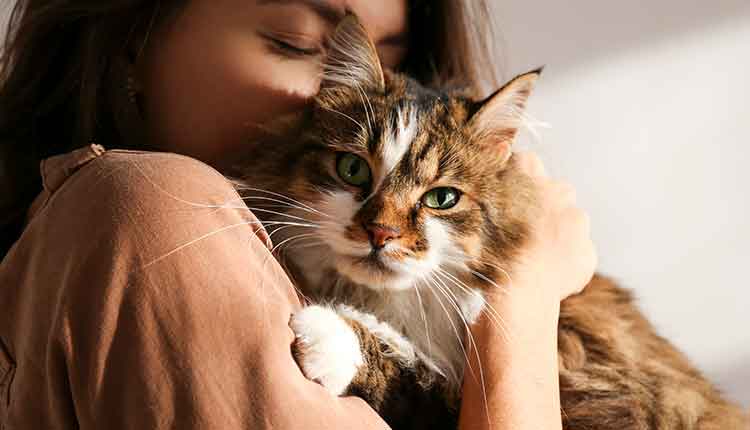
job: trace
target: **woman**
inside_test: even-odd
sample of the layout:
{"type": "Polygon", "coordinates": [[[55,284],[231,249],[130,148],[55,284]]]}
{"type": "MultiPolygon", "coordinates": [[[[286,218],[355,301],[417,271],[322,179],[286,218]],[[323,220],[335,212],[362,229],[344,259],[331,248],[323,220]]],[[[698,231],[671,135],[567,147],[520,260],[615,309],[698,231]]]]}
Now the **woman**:
{"type": "MultiPolygon", "coordinates": [[[[478,90],[492,68],[476,59],[490,58],[479,37],[486,34],[478,1],[256,0],[147,1],[21,0],[16,7],[3,57],[0,103],[2,254],[0,274],[0,421],[6,428],[373,428],[386,428],[373,411],[357,398],[333,398],[301,374],[290,353],[289,315],[301,306],[288,280],[268,255],[265,238],[248,210],[214,209],[238,198],[231,186],[211,166],[221,170],[246,143],[256,126],[277,115],[301,108],[316,91],[324,40],[347,9],[357,14],[376,42],[383,65],[409,73],[426,84],[467,85],[478,90]]],[[[518,154],[519,160],[539,186],[543,214],[534,227],[535,235],[513,272],[513,294],[489,298],[521,343],[505,344],[490,321],[481,321],[473,328],[485,374],[485,392],[472,377],[466,378],[460,429],[561,428],[557,376],[556,328],[560,299],[581,289],[592,275],[595,259],[585,215],[576,207],[571,187],[545,177],[540,161],[530,154],[518,154]]]]}

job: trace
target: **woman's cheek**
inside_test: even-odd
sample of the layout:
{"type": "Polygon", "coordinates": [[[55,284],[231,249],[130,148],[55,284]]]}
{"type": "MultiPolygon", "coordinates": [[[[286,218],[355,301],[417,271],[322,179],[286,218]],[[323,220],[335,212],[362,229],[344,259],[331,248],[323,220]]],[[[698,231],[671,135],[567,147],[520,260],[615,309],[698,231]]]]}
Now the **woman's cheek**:
{"type": "Polygon", "coordinates": [[[272,50],[267,41],[255,32],[241,27],[224,27],[220,31],[200,32],[191,39],[179,32],[173,32],[151,51],[149,61],[145,63],[144,78],[146,82],[146,118],[156,148],[192,156],[217,166],[244,146],[260,126],[281,115],[300,110],[319,89],[320,59],[313,57],[288,58],[272,50]]]}
{"type": "Polygon", "coordinates": [[[269,91],[280,95],[285,99],[293,103],[295,108],[298,104],[306,102],[317,93],[319,87],[321,70],[318,62],[314,59],[295,60],[279,59],[274,58],[269,61],[268,73],[264,77],[264,87],[269,91]]]}
{"type": "Polygon", "coordinates": [[[242,95],[246,98],[245,103],[249,101],[258,102],[262,108],[253,114],[251,120],[262,121],[265,116],[286,113],[298,109],[317,93],[321,69],[319,57],[288,58],[272,50],[267,41],[258,35],[238,37],[230,50],[226,51],[224,63],[229,65],[224,74],[231,83],[226,94],[232,94],[236,97],[242,95]]]}
{"type": "Polygon", "coordinates": [[[224,128],[221,132],[227,137],[224,148],[215,148],[221,152],[217,154],[217,158],[230,157],[235,153],[241,153],[262,126],[286,114],[296,112],[304,108],[318,91],[320,79],[320,70],[319,62],[312,59],[299,60],[282,58],[278,54],[261,51],[253,60],[245,63],[230,88],[224,89],[227,101],[221,109],[225,111],[218,115],[216,124],[222,124],[224,128]]]}

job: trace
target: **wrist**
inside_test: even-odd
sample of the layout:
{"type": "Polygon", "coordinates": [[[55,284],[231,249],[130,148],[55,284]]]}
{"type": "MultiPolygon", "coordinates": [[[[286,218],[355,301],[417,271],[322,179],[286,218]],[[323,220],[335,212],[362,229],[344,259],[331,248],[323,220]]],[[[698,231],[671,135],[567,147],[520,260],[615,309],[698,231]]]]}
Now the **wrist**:
{"type": "Polygon", "coordinates": [[[547,277],[541,276],[545,273],[538,270],[526,269],[518,269],[513,274],[511,280],[497,288],[489,291],[485,295],[488,307],[493,308],[510,324],[523,327],[536,326],[556,335],[560,309],[560,299],[556,285],[547,277]]]}
{"type": "Polygon", "coordinates": [[[554,366],[555,373],[557,368],[557,341],[560,310],[560,300],[549,285],[543,285],[540,277],[514,277],[514,282],[501,290],[494,290],[486,294],[486,308],[472,329],[480,353],[489,359],[502,361],[506,363],[523,363],[532,360],[539,364],[543,362],[554,366]]]}
{"type": "Polygon", "coordinates": [[[488,310],[472,328],[472,333],[476,342],[476,352],[469,351],[470,366],[465,376],[464,399],[461,416],[462,428],[481,429],[489,428],[482,419],[485,406],[492,416],[497,418],[501,428],[560,428],[560,408],[558,376],[557,329],[560,306],[559,300],[545,293],[543,286],[528,283],[518,281],[504,291],[493,292],[487,296],[488,303],[494,310],[488,310]],[[477,382],[475,373],[470,370],[483,368],[483,379],[477,382]]]}
{"type": "Polygon", "coordinates": [[[480,346],[479,350],[486,349],[485,353],[490,356],[502,356],[514,360],[525,356],[547,357],[556,361],[558,325],[560,310],[560,302],[556,299],[551,299],[540,294],[536,291],[514,291],[507,294],[493,294],[487,298],[486,309],[472,328],[472,332],[480,346]]]}
{"type": "Polygon", "coordinates": [[[543,380],[557,383],[558,359],[558,326],[560,310],[560,300],[554,295],[549,293],[550,287],[533,283],[526,278],[518,278],[524,281],[517,281],[502,292],[496,292],[487,296],[487,308],[472,329],[478,348],[479,355],[482,361],[491,360],[504,363],[503,368],[498,371],[508,377],[518,378],[524,375],[530,380],[535,380],[541,376],[543,380]]]}

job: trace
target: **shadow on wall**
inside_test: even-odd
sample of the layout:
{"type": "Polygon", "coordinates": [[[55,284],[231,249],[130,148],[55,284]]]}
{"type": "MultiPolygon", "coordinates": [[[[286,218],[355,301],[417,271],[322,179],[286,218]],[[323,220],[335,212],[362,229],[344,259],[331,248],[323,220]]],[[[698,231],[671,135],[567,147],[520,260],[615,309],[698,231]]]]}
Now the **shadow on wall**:
{"type": "Polygon", "coordinates": [[[750,333],[745,329],[750,298],[746,274],[750,208],[746,184],[750,182],[750,121],[750,108],[746,97],[750,92],[750,0],[638,0],[624,1],[572,0],[564,2],[544,0],[491,0],[498,23],[506,77],[544,64],[548,67],[530,105],[531,113],[552,126],[540,132],[544,138],[520,140],[522,148],[535,150],[545,160],[551,173],[575,183],[581,205],[591,213],[593,234],[600,252],[600,268],[636,290],[642,308],[662,334],[671,340],[732,398],[750,407],[750,333]]]}
{"type": "Polygon", "coordinates": [[[750,379],[750,355],[743,359],[735,362],[734,366],[729,366],[715,373],[712,377],[727,393],[735,393],[735,400],[745,407],[750,407],[750,391],[745,389],[750,379]]]}
{"type": "Polygon", "coordinates": [[[545,52],[544,62],[560,72],[575,65],[609,56],[624,50],[635,49],[656,45],[665,39],[679,37],[683,34],[708,27],[719,26],[725,21],[744,20],[750,25],[750,0],[718,0],[711,2],[704,0],[644,0],[622,1],[576,0],[562,2],[545,0],[505,1],[492,2],[499,29],[500,49],[506,53],[512,52],[511,62],[504,61],[506,73],[538,66],[538,52],[545,52]],[[513,46],[509,45],[506,34],[513,34],[513,46]]]}

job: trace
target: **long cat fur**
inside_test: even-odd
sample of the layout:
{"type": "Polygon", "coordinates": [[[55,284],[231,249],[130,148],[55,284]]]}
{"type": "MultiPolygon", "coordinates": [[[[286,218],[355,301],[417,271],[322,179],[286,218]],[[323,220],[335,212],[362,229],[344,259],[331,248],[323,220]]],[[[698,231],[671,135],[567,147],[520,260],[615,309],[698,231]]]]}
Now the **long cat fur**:
{"type": "MultiPolygon", "coordinates": [[[[539,71],[521,75],[483,102],[426,88],[402,75],[382,70],[375,50],[356,18],[345,19],[330,40],[321,90],[308,110],[266,127],[262,143],[252,145],[247,160],[235,173],[241,191],[278,244],[279,258],[306,297],[325,308],[298,318],[292,326],[302,332],[293,350],[304,371],[325,385],[328,371],[346,382],[333,393],[361,396],[396,429],[455,429],[467,348],[466,327],[482,312],[492,312],[485,305],[482,292],[490,288],[513,288],[507,273],[528,236],[528,221],[535,211],[533,188],[517,169],[509,148],[523,119],[523,109],[539,71]],[[353,152],[368,161],[374,181],[367,189],[348,186],[336,173],[337,156],[353,152]],[[440,180],[463,191],[458,206],[443,212],[426,210],[418,198],[435,185],[437,175],[447,179],[440,180]],[[387,225],[401,231],[387,263],[370,253],[369,224],[387,225]],[[322,324],[319,313],[329,312],[346,324],[313,329],[304,325],[322,324]],[[355,357],[347,362],[351,348],[334,349],[344,341],[353,345],[355,357]]],[[[657,333],[635,306],[632,295],[605,277],[596,275],[584,291],[562,302],[559,324],[559,375],[563,428],[574,430],[665,430],[669,429],[724,430],[749,428],[747,418],[692,366],[685,357],[657,333]]]]}

